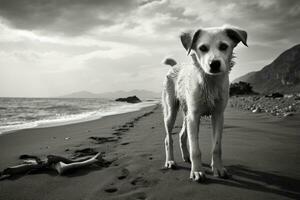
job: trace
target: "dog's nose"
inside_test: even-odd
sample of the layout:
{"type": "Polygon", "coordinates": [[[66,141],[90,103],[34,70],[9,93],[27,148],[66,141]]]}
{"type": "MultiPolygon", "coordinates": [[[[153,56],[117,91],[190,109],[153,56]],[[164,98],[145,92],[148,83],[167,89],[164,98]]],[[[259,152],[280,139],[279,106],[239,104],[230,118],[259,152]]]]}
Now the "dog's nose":
{"type": "Polygon", "coordinates": [[[212,73],[216,73],[220,72],[220,70],[221,62],[218,60],[213,60],[210,65],[210,69],[211,67],[210,72],[212,73]]]}

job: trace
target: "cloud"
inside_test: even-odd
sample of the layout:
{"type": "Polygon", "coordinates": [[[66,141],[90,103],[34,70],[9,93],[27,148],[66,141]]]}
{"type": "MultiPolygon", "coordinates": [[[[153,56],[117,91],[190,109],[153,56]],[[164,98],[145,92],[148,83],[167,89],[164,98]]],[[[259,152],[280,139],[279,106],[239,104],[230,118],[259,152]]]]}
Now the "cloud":
{"type": "Polygon", "coordinates": [[[219,26],[223,24],[231,24],[242,27],[250,32],[249,36],[262,41],[272,41],[277,39],[281,39],[288,36],[295,40],[300,30],[300,15],[299,2],[296,0],[285,1],[275,0],[257,0],[249,1],[227,0],[222,1],[214,0],[209,1],[199,0],[191,0],[187,1],[181,0],[175,0],[176,6],[184,7],[187,5],[185,13],[197,15],[199,19],[201,19],[203,23],[198,26],[219,26]]]}
{"type": "Polygon", "coordinates": [[[122,89],[127,90],[139,87],[145,89],[160,90],[163,77],[169,68],[160,64],[161,60],[167,55],[172,55],[179,62],[189,62],[186,53],[177,35],[184,29],[196,29],[200,27],[220,26],[224,24],[230,24],[241,27],[248,32],[249,48],[238,46],[236,50],[237,56],[237,63],[230,75],[231,79],[250,71],[259,69],[270,62],[283,51],[299,42],[300,26],[300,5],[297,0],[254,0],[250,1],[228,0],[95,0],[0,0],[0,96],[15,96],[22,90],[22,95],[28,91],[28,95],[38,94],[52,96],[78,90],[90,90],[96,92],[122,89]],[[16,84],[14,73],[18,80],[16,84]]]}
{"type": "MultiPolygon", "coordinates": [[[[57,34],[71,36],[76,36],[85,34],[91,31],[94,33],[112,33],[111,40],[115,39],[117,33],[122,38],[145,35],[149,37],[157,38],[163,34],[167,35],[188,27],[207,26],[218,26],[227,23],[236,25],[250,29],[259,40],[274,39],[281,39],[283,36],[282,30],[285,30],[291,38],[296,39],[296,34],[291,30],[299,29],[300,6],[297,0],[282,1],[278,0],[257,0],[249,1],[227,0],[222,1],[214,0],[209,1],[201,0],[112,0],[87,0],[83,1],[79,0],[61,0],[57,1],[39,0],[0,0],[0,15],[11,25],[18,29],[38,31],[44,34],[57,34]],[[264,37],[269,30],[268,37],[264,37]],[[99,31],[93,32],[94,28],[99,31]]],[[[103,38],[109,39],[109,34],[103,38]]]]}
{"type": "Polygon", "coordinates": [[[0,0],[0,10],[1,16],[7,20],[11,25],[19,29],[32,30],[38,30],[44,32],[48,31],[68,35],[78,35],[82,34],[96,26],[101,26],[106,27],[118,23],[119,18],[129,12],[137,6],[135,1],[131,0],[84,0],[86,1],[78,0],[55,0],[51,1],[45,0],[0,0]]]}

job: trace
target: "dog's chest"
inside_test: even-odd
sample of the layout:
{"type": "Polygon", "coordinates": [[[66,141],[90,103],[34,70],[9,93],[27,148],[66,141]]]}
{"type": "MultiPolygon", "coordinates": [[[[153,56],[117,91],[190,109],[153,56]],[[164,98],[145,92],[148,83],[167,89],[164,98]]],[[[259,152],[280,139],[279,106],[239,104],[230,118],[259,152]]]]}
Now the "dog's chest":
{"type": "Polygon", "coordinates": [[[212,113],[215,109],[219,101],[220,100],[210,97],[209,96],[209,95],[202,93],[204,94],[200,94],[193,97],[193,100],[189,99],[191,98],[185,98],[182,94],[182,96],[178,98],[181,106],[184,111],[184,112],[188,112],[188,110],[193,110],[200,114],[202,116],[207,116],[212,114],[212,113]]]}
{"type": "Polygon", "coordinates": [[[195,104],[194,105],[196,106],[196,110],[198,110],[201,114],[201,116],[207,115],[211,115],[212,112],[215,108],[218,101],[220,100],[221,96],[219,93],[219,91],[208,91],[204,89],[201,88],[199,92],[196,92],[196,94],[194,94],[193,100],[195,104]]]}
{"type": "Polygon", "coordinates": [[[180,80],[178,81],[176,92],[177,92],[177,96],[183,109],[187,112],[190,108],[191,109],[195,110],[203,116],[207,115],[211,115],[212,111],[214,110],[223,103],[223,97],[225,92],[223,87],[220,87],[220,85],[215,85],[209,82],[197,82],[185,84],[180,83],[180,80]]]}

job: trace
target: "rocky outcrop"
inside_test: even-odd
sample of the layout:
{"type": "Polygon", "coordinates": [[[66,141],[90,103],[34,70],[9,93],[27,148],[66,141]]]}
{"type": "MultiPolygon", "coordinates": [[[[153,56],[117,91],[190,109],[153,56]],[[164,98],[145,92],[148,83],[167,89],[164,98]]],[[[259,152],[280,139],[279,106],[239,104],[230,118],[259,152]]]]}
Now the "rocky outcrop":
{"type": "Polygon", "coordinates": [[[245,82],[250,83],[254,91],[265,94],[270,93],[278,92],[286,94],[293,93],[300,93],[300,44],[299,44],[287,50],[280,55],[270,64],[266,66],[261,70],[256,72],[251,72],[245,75],[234,80],[233,82],[237,82],[241,81],[245,82]]]}
{"type": "Polygon", "coordinates": [[[114,100],[117,101],[131,103],[138,103],[142,101],[136,96],[128,96],[130,97],[122,98],[118,98],[114,100]]]}
{"type": "Polygon", "coordinates": [[[287,95],[283,97],[272,98],[263,96],[258,96],[252,95],[254,96],[234,96],[229,99],[229,101],[228,106],[232,107],[253,112],[254,113],[268,113],[272,115],[282,117],[280,116],[288,117],[286,116],[291,116],[295,114],[300,112],[300,101],[299,96],[291,95],[287,95]]]}

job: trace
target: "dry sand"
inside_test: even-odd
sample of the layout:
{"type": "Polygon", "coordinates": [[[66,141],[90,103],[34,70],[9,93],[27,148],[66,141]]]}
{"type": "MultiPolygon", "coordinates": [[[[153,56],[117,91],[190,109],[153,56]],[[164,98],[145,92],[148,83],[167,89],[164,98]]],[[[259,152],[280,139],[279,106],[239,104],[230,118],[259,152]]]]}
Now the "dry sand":
{"type": "Polygon", "coordinates": [[[55,154],[71,157],[74,151],[87,148],[105,152],[105,159],[113,161],[109,167],[103,168],[92,166],[77,170],[60,177],[56,172],[48,171],[16,177],[6,180],[0,181],[0,199],[7,200],[16,199],[29,200],[51,199],[55,200],[78,199],[187,199],[252,199],[300,199],[300,114],[280,119],[262,113],[258,114],[227,108],[225,115],[225,126],[223,140],[223,156],[225,165],[233,175],[231,179],[225,180],[212,177],[209,173],[211,125],[208,119],[202,120],[200,130],[200,141],[203,157],[203,161],[206,167],[208,180],[203,184],[195,183],[189,180],[189,174],[190,166],[181,160],[178,142],[178,134],[181,124],[179,116],[174,132],[175,150],[175,157],[179,166],[177,170],[166,170],[162,169],[165,157],[163,144],[164,132],[161,107],[149,107],[139,111],[106,117],[98,120],[56,127],[31,129],[18,131],[0,136],[0,170],[19,163],[18,156],[22,154],[34,154],[42,157],[48,154],[55,154]],[[88,137],[101,137],[114,137],[118,141],[108,141],[98,144],[88,137]]]}

